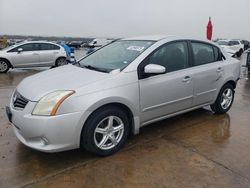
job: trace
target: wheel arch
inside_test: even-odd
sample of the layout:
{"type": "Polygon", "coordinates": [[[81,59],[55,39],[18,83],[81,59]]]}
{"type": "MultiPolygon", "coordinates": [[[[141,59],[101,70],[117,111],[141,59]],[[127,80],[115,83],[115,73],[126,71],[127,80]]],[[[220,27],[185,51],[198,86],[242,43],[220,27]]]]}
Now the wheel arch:
{"type": "Polygon", "coordinates": [[[134,110],[131,106],[128,105],[123,102],[119,101],[120,102],[116,101],[118,102],[110,102],[102,103],[97,106],[96,104],[90,107],[87,111],[91,111],[91,113],[89,113],[84,122],[82,125],[81,130],[79,135],[80,139],[79,138],[79,143],[81,143],[82,136],[81,136],[84,130],[86,124],[88,120],[92,117],[95,112],[104,108],[106,108],[110,106],[112,107],[113,106],[120,108],[122,110],[127,114],[128,114],[130,130],[130,134],[138,134],[139,132],[139,128],[140,124],[139,123],[139,119],[134,110]]]}
{"type": "Polygon", "coordinates": [[[222,87],[227,84],[228,84],[232,85],[234,89],[236,88],[236,84],[238,84],[233,80],[229,80],[225,82],[222,87]]]}
{"type": "Polygon", "coordinates": [[[84,129],[86,123],[95,112],[100,110],[104,108],[111,107],[117,107],[126,113],[128,116],[130,128],[130,133],[137,134],[138,131],[137,130],[139,125],[138,125],[137,121],[134,120],[135,116],[135,114],[131,108],[127,105],[121,102],[108,102],[103,104],[102,104],[98,106],[92,106],[91,108],[91,112],[84,123],[82,130],[84,129]]]}
{"type": "Polygon", "coordinates": [[[57,61],[62,58],[65,59],[67,58],[64,56],[60,56],[56,58],[55,62],[55,66],[57,66],[57,61]]]}

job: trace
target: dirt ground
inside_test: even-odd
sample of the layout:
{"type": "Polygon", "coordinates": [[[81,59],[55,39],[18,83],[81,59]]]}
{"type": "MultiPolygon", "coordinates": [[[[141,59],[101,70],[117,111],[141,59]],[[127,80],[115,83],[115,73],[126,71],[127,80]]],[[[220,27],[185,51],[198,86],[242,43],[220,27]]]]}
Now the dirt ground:
{"type": "MultiPolygon", "coordinates": [[[[199,187],[227,187],[250,187],[250,82],[247,77],[246,72],[244,67],[242,67],[242,74],[236,90],[235,100],[231,109],[227,114],[221,115],[214,115],[209,108],[201,109],[156,123],[141,129],[140,134],[130,138],[125,147],[115,155],[103,158],[95,156],[80,150],[75,150],[51,154],[39,152],[29,148],[20,143],[13,133],[11,125],[8,122],[5,113],[5,107],[9,102],[11,94],[16,86],[23,78],[45,69],[26,69],[11,71],[9,73],[0,75],[0,187],[108,187],[199,187]]],[[[244,56],[241,63],[244,64],[244,56]]]]}

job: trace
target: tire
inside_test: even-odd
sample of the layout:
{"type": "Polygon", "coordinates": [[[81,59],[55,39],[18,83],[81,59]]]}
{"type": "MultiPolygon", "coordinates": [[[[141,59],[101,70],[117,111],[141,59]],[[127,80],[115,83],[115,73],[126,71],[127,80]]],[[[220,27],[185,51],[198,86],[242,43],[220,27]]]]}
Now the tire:
{"type": "Polygon", "coordinates": [[[6,60],[2,59],[0,59],[0,73],[4,73],[8,72],[8,71],[11,67],[10,63],[6,60]]]}
{"type": "Polygon", "coordinates": [[[230,84],[225,84],[220,91],[215,102],[215,103],[210,106],[211,108],[215,113],[216,114],[223,114],[227,112],[231,107],[233,103],[234,99],[234,87],[230,84]]]}
{"type": "Polygon", "coordinates": [[[66,58],[60,57],[62,58],[58,58],[55,63],[56,68],[57,67],[62,66],[67,64],[66,58]]]}
{"type": "Polygon", "coordinates": [[[105,107],[98,110],[93,113],[87,121],[82,131],[81,138],[81,147],[85,148],[88,151],[97,155],[102,156],[107,156],[112,154],[116,152],[122,148],[126,141],[128,137],[129,133],[129,121],[127,116],[125,112],[114,106],[108,106],[110,107],[105,107]]]}

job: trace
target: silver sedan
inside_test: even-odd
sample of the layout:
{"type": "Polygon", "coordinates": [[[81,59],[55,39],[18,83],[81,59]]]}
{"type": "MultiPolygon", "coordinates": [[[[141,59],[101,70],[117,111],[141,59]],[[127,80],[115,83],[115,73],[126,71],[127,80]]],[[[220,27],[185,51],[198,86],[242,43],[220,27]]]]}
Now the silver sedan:
{"type": "Polygon", "coordinates": [[[82,147],[89,151],[102,156],[113,154],[123,146],[130,133],[138,134],[141,127],[163,119],[209,105],[216,114],[226,113],[233,104],[235,88],[240,75],[240,66],[239,61],[230,57],[219,48],[216,44],[200,40],[163,36],[150,36],[125,39],[116,41],[100,49],[79,61],[79,66],[68,65],[42,72],[24,79],[17,87],[6,110],[9,120],[12,124],[15,134],[22,143],[34,149],[46,152],[55,152],[82,147]]]}

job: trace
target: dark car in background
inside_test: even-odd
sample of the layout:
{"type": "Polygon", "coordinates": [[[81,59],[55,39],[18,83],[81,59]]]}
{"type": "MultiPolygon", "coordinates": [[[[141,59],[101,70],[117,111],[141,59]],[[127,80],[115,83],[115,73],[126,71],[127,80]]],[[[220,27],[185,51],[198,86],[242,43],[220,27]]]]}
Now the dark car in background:
{"type": "Polygon", "coordinates": [[[246,65],[246,66],[248,70],[248,74],[250,74],[250,48],[247,52],[246,65]]]}
{"type": "Polygon", "coordinates": [[[67,44],[70,48],[71,47],[77,49],[81,48],[84,43],[83,41],[72,41],[67,44]]]}
{"type": "Polygon", "coordinates": [[[242,42],[244,45],[244,50],[247,50],[248,49],[250,45],[249,41],[245,40],[242,40],[242,42]]]}

